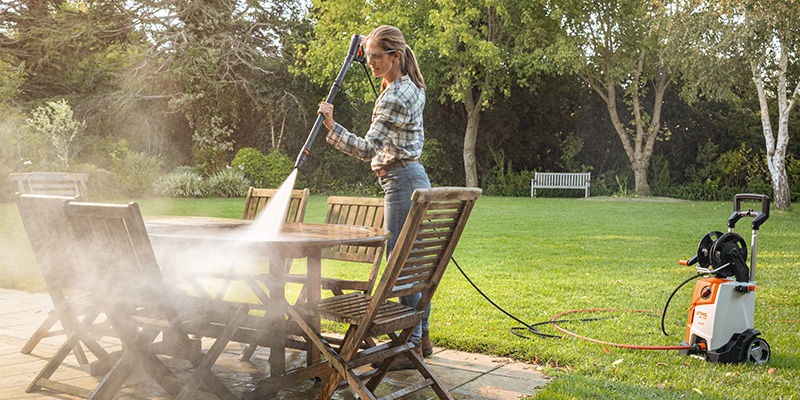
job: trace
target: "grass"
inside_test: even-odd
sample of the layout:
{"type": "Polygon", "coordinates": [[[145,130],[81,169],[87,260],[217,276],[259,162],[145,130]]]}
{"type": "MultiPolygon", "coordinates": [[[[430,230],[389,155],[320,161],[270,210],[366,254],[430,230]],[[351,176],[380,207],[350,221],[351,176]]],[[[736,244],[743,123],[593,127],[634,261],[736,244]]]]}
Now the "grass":
{"type": "MultiPolygon", "coordinates": [[[[479,199],[454,256],[465,271],[495,302],[528,323],[548,320],[561,311],[585,308],[643,309],[660,312],[674,287],[694,272],[676,261],[693,256],[699,239],[710,230],[724,231],[732,202],[697,202],[612,199],[553,199],[501,198],[488,196],[479,199]]],[[[543,399],[626,398],[794,399],[800,383],[800,329],[797,322],[800,303],[800,210],[795,206],[787,211],[774,211],[760,230],[755,325],[772,347],[772,360],[766,365],[716,365],[672,351],[630,350],[590,343],[575,338],[526,340],[508,333],[511,327],[520,325],[496,310],[475,292],[453,265],[449,268],[433,302],[430,333],[436,345],[468,351],[494,354],[542,364],[544,372],[557,378],[534,396],[543,399]]],[[[658,318],[644,314],[622,313],[617,319],[562,325],[585,336],[630,344],[653,345],[679,345],[686,329],[674,323],[686,318],[692,284],[680,290],[670,307],[669,338],[660,333],[658,318]]],[[[0,204],[0,237],[8,248],[0,254],[0,286],[37,290],[42,288],[13,204],[0,204]]],[[[204,215],[240,217],[243,199],[200,199],[178,200],[147,199],[139,201],[145,215],[204,215]]],[[[325,212],[325,197],[311,196],[305,221],[322,223],[325,212]]],[[[341,265],[325,265],[324,275],[356,278],[365,271],[352,271],[341,265]]],[[[749,220],[741,220],[736,230],[749,242],[749,220]]],[[[551,327],[543,327],[542,332],[559,333],[551,327]]],[[[598,316],[596,312],[573,316],[598,316]]]]}

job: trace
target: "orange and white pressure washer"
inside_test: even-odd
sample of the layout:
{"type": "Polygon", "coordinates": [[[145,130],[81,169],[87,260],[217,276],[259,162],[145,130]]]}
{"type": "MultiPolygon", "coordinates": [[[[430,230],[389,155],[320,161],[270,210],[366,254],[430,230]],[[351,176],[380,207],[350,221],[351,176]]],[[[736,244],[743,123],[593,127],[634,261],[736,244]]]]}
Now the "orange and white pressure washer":
{"type": "Polygon", "coordinates": [[[756,288],[755,274],[757,259],[757,241],[759,228],[769,217],[769,196],[757,194],[736,194],[734,198],[734,211],[728,219],[728,231],[724,233],[717,231],[710,232],[701,239],[696,254],[688,261],[681,261],[681,265],[696,265],[697,273],[708,277],[696,281],[687,323],[686,340],[681,344],[690,348],[680,351],[685,354],[704,354],[706,359],[713,362],[732,363],[748,361],[758,364],[766,363],[770,357],[770,346],[760,335],[760,331],[753,328],[756,288]],[[743,217],[752,217],[752,231],[749,269],[747,265],[747,247],[744,239],[734,231],[735,224],[743,217]],[[745,200],[761,201],[761,211],[742,210],[741,203],[745,200]]]}

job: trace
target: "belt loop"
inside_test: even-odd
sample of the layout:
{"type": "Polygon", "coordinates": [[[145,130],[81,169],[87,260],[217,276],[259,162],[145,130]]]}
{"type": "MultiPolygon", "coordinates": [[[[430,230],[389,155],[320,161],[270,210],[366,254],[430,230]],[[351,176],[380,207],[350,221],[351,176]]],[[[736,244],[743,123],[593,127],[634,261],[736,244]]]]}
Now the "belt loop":
{"type": "Polygon", "coordinates": [[[404,159],[400,159],[400,162],[403,168],[407,167],[405,166],[407,165],[405,160],[404,159]]]}

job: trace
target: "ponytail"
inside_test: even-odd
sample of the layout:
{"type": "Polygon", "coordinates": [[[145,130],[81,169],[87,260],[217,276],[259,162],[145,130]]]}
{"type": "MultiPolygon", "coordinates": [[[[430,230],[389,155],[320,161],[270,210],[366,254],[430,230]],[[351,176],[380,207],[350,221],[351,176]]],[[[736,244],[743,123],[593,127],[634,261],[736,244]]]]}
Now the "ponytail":
{"type": "MultiPolygon", "coordinates": [[[[383,50],[393,50],[400,54],[400,67],[403,74],[408,76],[416,86],[422,89],[427,89],[418,65],[414,52],[406,43],[403,34],[398,28],[387,25],[382,25],[372,31],[367,37],[368,40],[376,41],[383,50]]],[[[381,85],[381,90],[385,89],[388,84],[384,79],[381,85]]]]}
{"type": "Polygon", "coordinates": [[[415,85],[422,89],[426,89],[426,86],[418,65],[415,55],[412,49],[407,45],[405,45],[405,57],[404,64],[402,68],[404,73],[407,74],[415,85]]]}

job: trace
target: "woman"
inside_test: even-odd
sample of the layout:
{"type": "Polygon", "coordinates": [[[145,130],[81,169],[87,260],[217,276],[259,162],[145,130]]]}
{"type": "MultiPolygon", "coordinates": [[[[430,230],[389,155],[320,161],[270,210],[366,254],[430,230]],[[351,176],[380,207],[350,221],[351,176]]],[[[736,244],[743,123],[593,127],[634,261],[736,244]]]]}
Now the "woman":
{"type": "MultiPolygon", "coordinates": [[[[364,138],[354,135],[333,120],[333,105],[324,102],[320,104],[318,112],[324,116],[323,123],[328,130],[327,141],[342,152],[369,162],[385,193],[385,220],[391,237],[387,242],[387,259],[393,248],[411,206],[411,195],[417,188],[430,188],[430,183],[423,166],[419,163],[424,139],[422,115],[425,103],[425,85],[414,54],[410,47],[406,45],[402,32],[396,27],[384,25],[375,29],[366,38],[365,55],[374,76],[382,78],[381,93],[375,103],[370,127],[364,138]]],[[[411,339],[425,357],[433,352],[428,332],[429,305],[423,318],[412,334],[411,339]]],[[[421,298],[421,294],[400,297],[401,303],[414,307],[421,298]]],[[[391,369],[413,368],[407,359],[399,357],[391,369]]]]}

